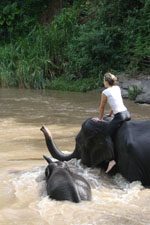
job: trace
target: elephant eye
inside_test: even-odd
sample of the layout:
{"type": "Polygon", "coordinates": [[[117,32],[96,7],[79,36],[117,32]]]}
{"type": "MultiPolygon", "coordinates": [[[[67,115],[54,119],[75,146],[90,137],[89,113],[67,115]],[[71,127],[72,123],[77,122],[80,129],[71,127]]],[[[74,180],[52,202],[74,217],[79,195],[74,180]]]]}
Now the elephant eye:
{"type": "Polygon", "coordinates": [[[49,178],[50,174],[50,170],[49,166],[48,166],[45,171],[45,174],[46,178],[49,178]]]}

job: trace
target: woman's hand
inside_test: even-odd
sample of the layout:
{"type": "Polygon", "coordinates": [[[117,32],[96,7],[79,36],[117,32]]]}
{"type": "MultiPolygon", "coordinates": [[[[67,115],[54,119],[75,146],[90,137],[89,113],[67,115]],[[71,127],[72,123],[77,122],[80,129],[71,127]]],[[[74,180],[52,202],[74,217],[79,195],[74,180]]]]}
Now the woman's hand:
{"type": "Polygon", "coordinates": [[[103,120],[97,117],[95,117],[91,119],[94,121],[97,122],[99,121],[101,121],[103,120]]]}
{"type": "Polygon", "coordinates": [[[110,117],[113,117],[113,113],[112,108],[109,113],[104,116],[110,117]]]}
{"type": "Polygon", "coordinates": [[[108,114],[104,114],[106,115],[104,116],[111,117],[113,116],[109,113],[108,114]]]}

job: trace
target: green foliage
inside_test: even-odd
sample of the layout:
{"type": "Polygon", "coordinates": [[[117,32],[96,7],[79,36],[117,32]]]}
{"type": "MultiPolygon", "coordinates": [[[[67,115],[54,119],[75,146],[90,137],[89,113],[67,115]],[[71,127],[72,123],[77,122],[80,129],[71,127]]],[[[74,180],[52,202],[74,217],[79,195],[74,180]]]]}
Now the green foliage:
{"type": "Polygon", "coordinates": [[[128,70],[132,71],[135,73],[141,72],[141,71],[149,73],[150,65],[150,58],[149,60],[150,53],[150,49],[149,45],[150,41],[150,2],[149,0],[147,1],[140,1],[143,2],[143,7],[140,9],[134,8],[132,12],[130,10],[128,13],[128,17],[124,22],[124,37],[125,35],[124,42],[124,51],[126,55],[128,58],[128,70]]]}
{"type": "Polygon", "coordinates": [[[66,46],[71,36],[76,30],[73,25],[76,24],[77,18],[77,12],[72,10],[71,8],[62,9],[62,13],[54,19],[50,26],[45,27],[41,28],[41,26],[36,25],[28,34],[25,38],[21,38],[16,42],[5,46],[0,48],[0,60],[1,58],[0,67],[0,82],[1,86],[12,86],[30,88],[44,88],[48,80],[50,80],[56,76],[58,76],[63,72],[65,64],[64,57],[64,46],[66,46]],[[9,62],[13,63],[13,68],[8,66],[9,62]]]}
{"type": "Polygon", "coordinates": [[[4,25],[4,24],[8,26],[11,26],[13,22],[15,19],[16,15],[20,14],[19,13],[19,11],[17,7],[17,3],[16,2],[8,5],[7,5],[4,7],[0,16],[0,25],[4,25]]]}
{"type": "Polygon", "coordinates": [[[38,38],[37,34],[39,34],[40,30],[35,28],[25,39],[22,39],[16,43],[10,44],[4,47],[0,47],[0,82],[1,86],[6,86],[4,87],[11,86],[31,88],[43,88],[45,87],[46,79],[46,74],[48,74],[52,66],[51,63],[50,58],[42,44],[42,39],[38,38]]]}
{"type": "Polygon", "coordinates": [[[51,82],[47,83],[46,87],[47,89],[56,90],[70,91],[81,92],[86,92],[91,90],[94,89],[101,87],[103,84],[103,79],[101,75],[99,78],[84,78],[72,81],[71,81],[64,75],[62,75],[62,76],[56,79],[53,79],[51,82]]]}
{"type": "Polygon", "coordinates": [[[43,0],[21,0],[23,1],[18,0],[14,1],[7,0],[3,0],[1,1],[0,10],[0,26],[1,40],[8,41],[19,38],[18,37],[18,36],[22,36],[22,37],[28,34],[33,27],[38,23],[38,20],[43,10],[47,7],[48,7],[49,3],[52,0],[45,0],[43,5],[43,0]]]}
{"type": "Polygon", "coordinates": [[[49,6],[53,7],[52,0],[36,0],[15,0],[17,1],[2,0],[0,6],[0,37],[1,41],[0,52],[0,86],[10,86],[32,88],[56,88],[85,91],[103,84],[98,79],[107,71],[116,72],[124,72],[129,74],[142,73],[148,74],[150,70],[150,0],[93,0],[74,0],[71,6],[67,0],[62,1],[65,7],[61,9],[61,13],[57,14],[49,25],[41,27],[38,21],[44,10],[47,10],[49,6]]]}
{"type": "Polygon", "coordinates": [[[66,53],[68,58],[67,69],[68,76],[76,79],[81,78],[93,76],[97,77],[99,74],[104,73],[109,70],[121,69],[120,66],[123,60],[122,54],[121,50],[122,34],[120,29],[116,27],[110,28],[112,27],[103,27],[99,29],[99,31],[93,24],[93,28],[89,29],[87,27],[78,33],[78,37],[72,39],[72,42],[68,46],[66,53]]]}
{"type": "MultiPolygon", "coordinates": [[[[100,73],[104,73],[111,70],[120,71],[125,71],[130,74],[143,71],[149,73],[150,69],[150,49],[149,45],[150,41],[150,0],[144,1],[135,0],[129,1],[118,0],[108,1],[110,0],[102,1],[98,0],[98,6],[92,7],[92,10],[90,9],[92,3],[88,5],[90,7],[82,13],[89,15],[89,19],[85,24],[78,26],[78,33],[72,37],[72,39],[68,45],[66,51],[66,56],[68,60],[66,64],[66,72],[71,79],[76,79],[84,77],[96,76],[100,73]]],[[[87,8],[87,4],[83,9],[87,8]]],[[[85,19],[86,15],[84,15],[85,19]]]]}
{"type": "Polygon", "coordinates": [[[138,95],[142,93],[142,89],[139,88],[135,85],[131,86],[128,90],[128,96],[130,100],[135,100],[137,96],[138,95]]]}

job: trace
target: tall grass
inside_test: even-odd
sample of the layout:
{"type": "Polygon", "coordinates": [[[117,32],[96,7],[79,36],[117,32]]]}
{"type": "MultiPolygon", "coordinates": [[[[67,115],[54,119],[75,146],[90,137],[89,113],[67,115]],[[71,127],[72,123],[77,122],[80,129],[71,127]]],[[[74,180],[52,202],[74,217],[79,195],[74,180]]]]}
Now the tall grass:
{"type": "Polygon", "coordinates": [[[19,40],[18,42],[14,43],[15,44],[11,43],[10,44],[0,48],[0,80],[1,86],[6,86],[4,87],[11,86],[19,87],[32,88],[44,88],[45,84],[44,74],[48,72],[46,70],[49,59],[42,49],[40,43],[41,45],[40,40],[36,40],[35,31],[34,33],[34,37],[32,37],[33,41],[29,35],[26,39],[19,40]],[[39,51],[39,47],[40,49],[41,56],[40,57],[39,51]]]}
{"type": "Polygon", "coordinates": [[[62,75],[56,79],[56,78],[51,81],[47,83],[46,87],[47,89],[56,90],[70,91],[75,92],[86,92],[103,86],[103,76],[100,76],[96,78],[92,77],[88,78],[83,78],[75,80],[70,80],[66,75],[62,75]]]}
{"type": "Polygon", "coordinates": [[[101,75],[107,71],[115,72],[124,71],[131,73],[132,72],[150,71],[150,50],[149,46],[150,40],[150,31],[149,26],[150,16],[150,5],[149,0],[144,1],[138,0],[134,1],[134,5],[130,4],[129,0],[125,1],[121,0],[106,1],[98,0],[74,0],[73,6],[62,9],[61,13],[55,17],[52,23],[48,26],[42,27],[36,24],[24,38],[18,38],[5,45],[0,45],[0,86],[6,87],[10,86],[41,89],[46,87],[50,88],[61,89],[79,90],[83,91],[97,87],[94,82],[101,83],[101,75]],[[71,86],[64,85],[66,81],[71,86]],[[74,88],[75,85],[81,88],[74,88]]]}
{"type": "Polygon", "coordinates": [[[68,42],[74,31],[75,33],[74,25],[77,19],[77,11],[70,8],[62,9],[62,13],[54,19],[50,26],[41,27],[36,25],[28,34],[25,38],[18,39],[17,41],[0,47],[0,85],[6,87],[10,86],[30,88],[38,88],[40,89],[45,88],[47,81],[57,76],[60,76],[64,70],[65,63],[64,54],[64,48],[68,42]]]}

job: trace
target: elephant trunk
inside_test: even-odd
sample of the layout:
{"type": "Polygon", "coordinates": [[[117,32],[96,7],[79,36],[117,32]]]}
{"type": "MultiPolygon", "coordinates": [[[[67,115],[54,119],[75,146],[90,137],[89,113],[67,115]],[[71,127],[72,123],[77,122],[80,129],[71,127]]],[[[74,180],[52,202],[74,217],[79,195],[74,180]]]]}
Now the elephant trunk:
{"type": "Polygon", "coordinates": [[[56,146],[51,135],[50,131],[43,125],[41,129],[40,129],[43,133],[45,137],[46,144],[49,151],[53,158],[54,158],[61,161],[68,161],[72,159],[72,158],[76,158],[79,159],[80,157],[80,156],[76,150],[74,150],[74,152],[70,154],[65,154],[60,151],[56,146]]]}

